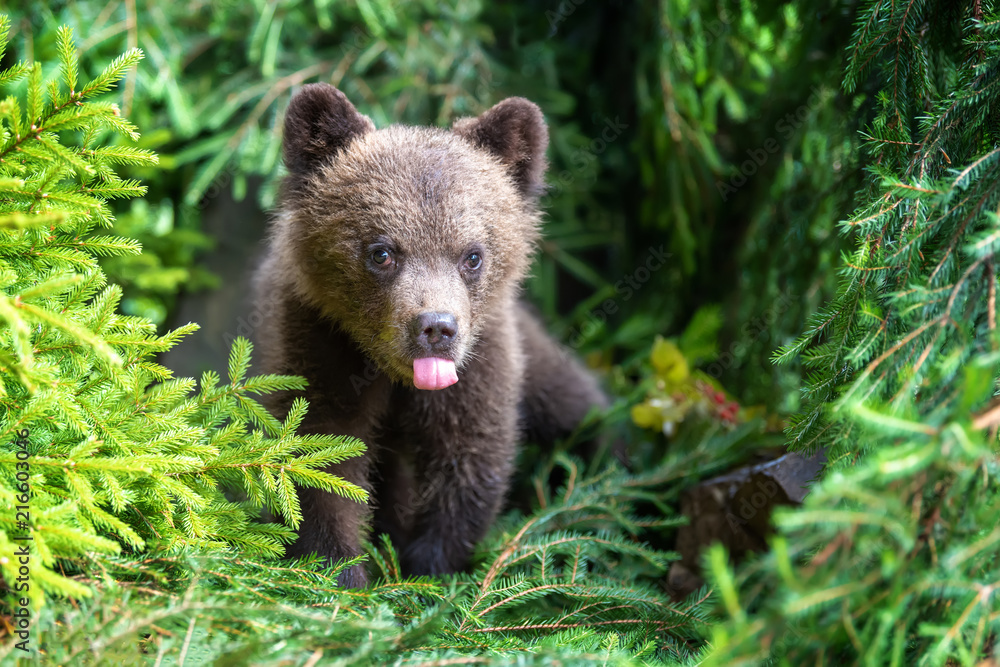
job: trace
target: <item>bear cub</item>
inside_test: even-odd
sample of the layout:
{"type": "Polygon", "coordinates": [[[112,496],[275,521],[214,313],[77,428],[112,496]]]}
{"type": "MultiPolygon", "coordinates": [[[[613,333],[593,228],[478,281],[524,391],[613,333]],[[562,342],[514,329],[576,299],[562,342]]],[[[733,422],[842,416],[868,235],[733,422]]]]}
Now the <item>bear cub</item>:
{"type": "MultiPolygon", "coordinates": [[[[311,408],[299,432],[355,436],[367,444],[367,453],[328,470],[369,490],[369,506],[312,488],[298,488],[304,520],[290,555],[316,553],[334,561],[359,555],[368,530],[388,533],[399,551],[404,574],[440,574],[461,570],[500,509],[511,478],[519,439],[548,442],[572,432],[591,407],[607,403],[594,378],[546,334],[540,324],[517,299],[539,236],[538,198],[542,190],[548,133],[539,107],[522,98],[507,98],[478,117],[458,120],[450,129],[398,126],[377,129],[334,86],[312,83],[295,95],[285,117],[283,155],[288,170],[265,258],[255,277],[255,297],[273,314],[260,329],[258,344],[265,372],[304,376],[308,389],[271,396],[268,409],[283,419],[296,395],[306,396],[311,408]]],[[[365,586],[365,569],[356,565],[340,574],[343,586],[365,586]]]]}

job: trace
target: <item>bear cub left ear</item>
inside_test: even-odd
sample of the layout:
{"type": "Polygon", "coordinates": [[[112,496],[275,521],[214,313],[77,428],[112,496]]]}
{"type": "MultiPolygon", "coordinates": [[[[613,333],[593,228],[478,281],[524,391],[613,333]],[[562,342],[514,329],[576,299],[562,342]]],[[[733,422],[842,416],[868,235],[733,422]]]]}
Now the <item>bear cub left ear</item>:
{"type": "Polygon", "coordinates": [[[458,119],[453,125],[453,131],[476,146],[493,154],[501,160],[508,169],[521,193],[528,197],[538,197],[544,189],[543,176],[547,165],[545,155],[548,143],[548,133],[542,113],[538,106],[524,98],[513,97],[505,99],[477,117],[458,119]]]}

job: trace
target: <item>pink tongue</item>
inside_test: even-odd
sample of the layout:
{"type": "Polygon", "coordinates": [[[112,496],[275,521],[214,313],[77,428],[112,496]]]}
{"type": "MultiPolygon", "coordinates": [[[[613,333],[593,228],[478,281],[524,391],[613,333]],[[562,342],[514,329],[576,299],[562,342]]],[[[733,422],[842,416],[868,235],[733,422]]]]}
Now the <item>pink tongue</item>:
{"type": "Polygon", "coordinates": [[[454,361],[439,358],[430,357],[415,359],[413,363],[414,377],[414,384],[418,389],[427,390],[439,390],[455,384],[458,380],[456,369],[454,361]]]}

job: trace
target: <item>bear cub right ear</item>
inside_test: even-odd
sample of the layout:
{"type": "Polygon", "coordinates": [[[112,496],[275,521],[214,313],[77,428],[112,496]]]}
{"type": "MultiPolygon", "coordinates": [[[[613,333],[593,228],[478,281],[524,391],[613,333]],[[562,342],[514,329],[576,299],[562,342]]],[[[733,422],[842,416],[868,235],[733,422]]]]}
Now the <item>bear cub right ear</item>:
{"type": "Polygon", "coordinates": [[[359,113],[343,93],[333,86],[325,83],[317,83],[304,86],[292,99],[286,112],[284,123],[283,154],[285,165],[292,174],[299,176],[307,175],[342,150],[353,138],[374,130],[375,126],[369,118],[359,113]]]}

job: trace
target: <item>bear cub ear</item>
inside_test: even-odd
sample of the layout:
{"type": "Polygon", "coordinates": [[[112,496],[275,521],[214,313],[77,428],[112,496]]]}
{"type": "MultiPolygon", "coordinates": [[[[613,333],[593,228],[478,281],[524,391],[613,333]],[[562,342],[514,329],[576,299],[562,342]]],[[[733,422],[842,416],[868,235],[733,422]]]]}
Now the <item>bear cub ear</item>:
{"type": "Polygon", "coordinates": [[[524,98],[514,97],[505,99],[477,117],[459,119],[453,125],[453,131],[477,146],[497,156],[508,168],[522,194],[529,197],[537,197],[544,189],[543,179],[546,166],[545,153],[548,143],[548,133],[542,113],[538,106],[524,98]]]}
{"type": "Polygon", "coordinates": [[[374,130],[375,126],[369,118],[359,113],[343,93],[333,86],[325,83],[317,83],[304,86],[292,99],[286,112],[284,123],[283,152],[284,161],[290,173],[299,176],[307,175],[346,146],[353,138],[374,130]]]}

